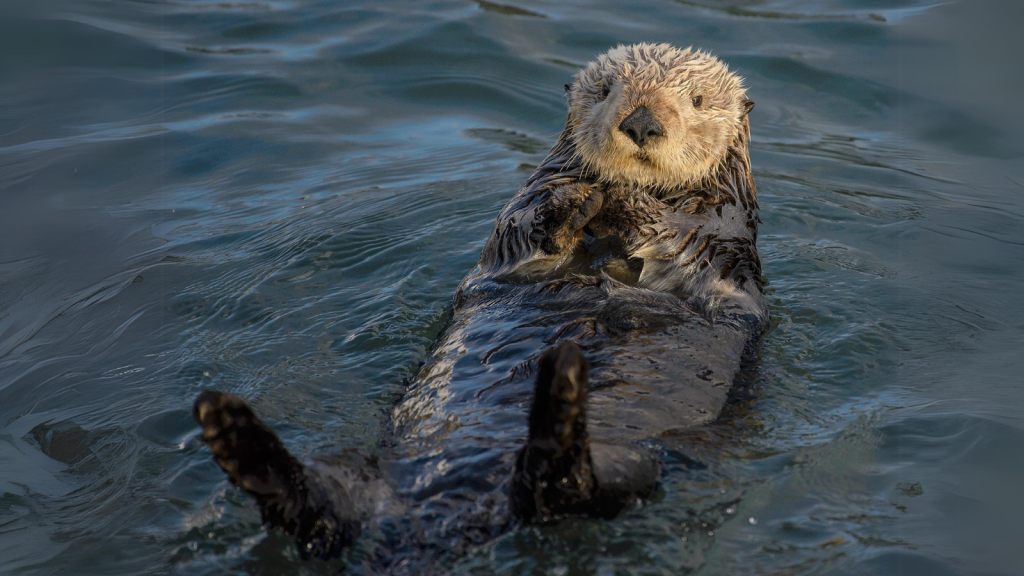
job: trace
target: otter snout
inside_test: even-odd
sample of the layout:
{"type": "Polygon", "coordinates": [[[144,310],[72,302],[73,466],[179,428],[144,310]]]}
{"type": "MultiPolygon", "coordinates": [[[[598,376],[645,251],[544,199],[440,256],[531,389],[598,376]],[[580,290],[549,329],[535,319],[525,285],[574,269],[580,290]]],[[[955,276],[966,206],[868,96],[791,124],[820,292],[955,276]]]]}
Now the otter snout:
{"type": "Polygon", "coordinates": [[[626,134],[632,141],[642,148],[652,139],[664,135],[662,127],[653,114],[646,106],[639,106],[619,125],[619,130],[626,134]]]}

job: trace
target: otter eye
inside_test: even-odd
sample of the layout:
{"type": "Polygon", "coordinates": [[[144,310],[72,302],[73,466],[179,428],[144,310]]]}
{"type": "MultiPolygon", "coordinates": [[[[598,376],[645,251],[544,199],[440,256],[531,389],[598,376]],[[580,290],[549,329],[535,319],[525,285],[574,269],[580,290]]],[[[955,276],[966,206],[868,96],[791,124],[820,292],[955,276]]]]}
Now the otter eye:
{"type": "Polygon", "coordinates": [[[694,107],[698,108],[701,106],[702,102],[702,95],[698,95],[691,98],[691,101],[694,107]]]}
{"type": "Polygon", "coordinates": [[[609,94],[611,89],[611,82],[602,84],[600,96],[602,100],[606,98],[609,94]]]}

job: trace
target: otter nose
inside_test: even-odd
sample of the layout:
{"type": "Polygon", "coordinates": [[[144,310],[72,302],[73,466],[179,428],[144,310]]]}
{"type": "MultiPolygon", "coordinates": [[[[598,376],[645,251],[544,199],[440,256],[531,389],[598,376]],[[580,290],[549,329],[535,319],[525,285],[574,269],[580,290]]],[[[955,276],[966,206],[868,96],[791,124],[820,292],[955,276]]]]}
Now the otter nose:
{"type": "Polygon", "coordinates": [[[640,147],[644,147],[646,143],[655,137],[664,135],[661,125],[657,121],[653,113],[645,106],[640,106],[633,111],[619,126],[619,130],[623,132],[640,147]]]}

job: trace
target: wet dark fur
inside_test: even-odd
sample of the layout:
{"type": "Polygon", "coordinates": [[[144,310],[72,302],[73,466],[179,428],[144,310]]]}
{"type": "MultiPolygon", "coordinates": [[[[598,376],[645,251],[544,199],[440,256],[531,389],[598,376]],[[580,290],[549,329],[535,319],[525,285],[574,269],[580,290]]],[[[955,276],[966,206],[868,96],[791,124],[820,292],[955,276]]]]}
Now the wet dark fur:
{"type": "MultiPolygon", "coordinates": [[[[608,517],[652,492],[658,468],[643,442],[713,421],[722,409],[746,346],[764,329],[768,318],[756,242],[758,208],[747,152],[748,131],[745,127],[712,179],[697,189],[644,191],[604,183],[585,170],[576,157],[568,127],[536,172],[502,211],[478,265],[456,290],[451,320],[393,413],[394,434],[388,443],[392,485],[404,505],[399,513],[430,535],[416,553],[442,564],[520,521],[547,520],[574,513],[608,517]],[[576,374],[576,387],[564,387],[568,373],[576,374]]],[[[201,402],[211,405],[218,397],[199,397],[196,410],[215,457],[234,482],[256,497],[268,525],[283,527],[306,553],[330,557],[367,523],[365,512],[352,505],[351,488],[328,479],[325,470],[297,465],[263,425],[246,428],[256,435],[250,442],[265,444],[266,469],[246,462],[258,456],[221,447],[221,437],[245,437],[249,432],[231,432],[218,415],[200,419],[201,402]],[[275,496],[246,485],[246,473],[277,482],[275,496]],[[323,500],[319,486],[334,495],[323,500]]],[[[395,555],[379,561],[397,571],[395,555]]]]}
{"type": "Polygon", "coordinates": [[[538,362],[538,373],[529,418],[528,439],[518,453],[511,482],[510,507],[513,516],[528,522],[549,521],[563,516],[584,515],[611,519],[638,499],[649,497],[657,484],[658,466],[652,454],[624,447],[591,442],[587,429],[586,409],[587,405],[589,364],[576,344],[567,339],[544,353],[538,362]]]}
{"type": "Polygon", "coordinates": [[[205,391],[194,402],[193,416],[203,429],[203,437],[214,455],[214,459],[225,471],[233,484],[243,489],[256,499],[264,524],[278,527],[295,538],[302,558],[336,556],[360,534],[362,517],[343,486],[326,475],[317,474],[309,470],[288,453],[275,434],[256,417],[249,406],[236,396],[213,391],[205,391]]]}

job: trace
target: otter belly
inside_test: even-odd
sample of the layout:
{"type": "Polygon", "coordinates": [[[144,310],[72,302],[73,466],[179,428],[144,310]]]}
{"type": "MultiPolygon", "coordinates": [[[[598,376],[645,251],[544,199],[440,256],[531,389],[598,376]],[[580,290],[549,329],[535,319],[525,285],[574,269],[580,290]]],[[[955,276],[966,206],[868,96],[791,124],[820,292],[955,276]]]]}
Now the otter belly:
{"type": "Polygon", "coordinates": [[[462,290],[449,325],[393,414],[403,458],[418,468],[405,488],[422,499],[443,492],[455,494],[505,488],[513,458],[526,433],[526,417],[533,392],[533,371],[538,355],[559,340],[572,339],[582,346],[591,366],[588,416],[591,436],[596,442],[629,443],[708,423],[720,413],[750,334],[740,325],[708,322],[673,295],[635,288],[606,277],[580,276],[514,285],[482,277],[469,280],[462,290]]]}

